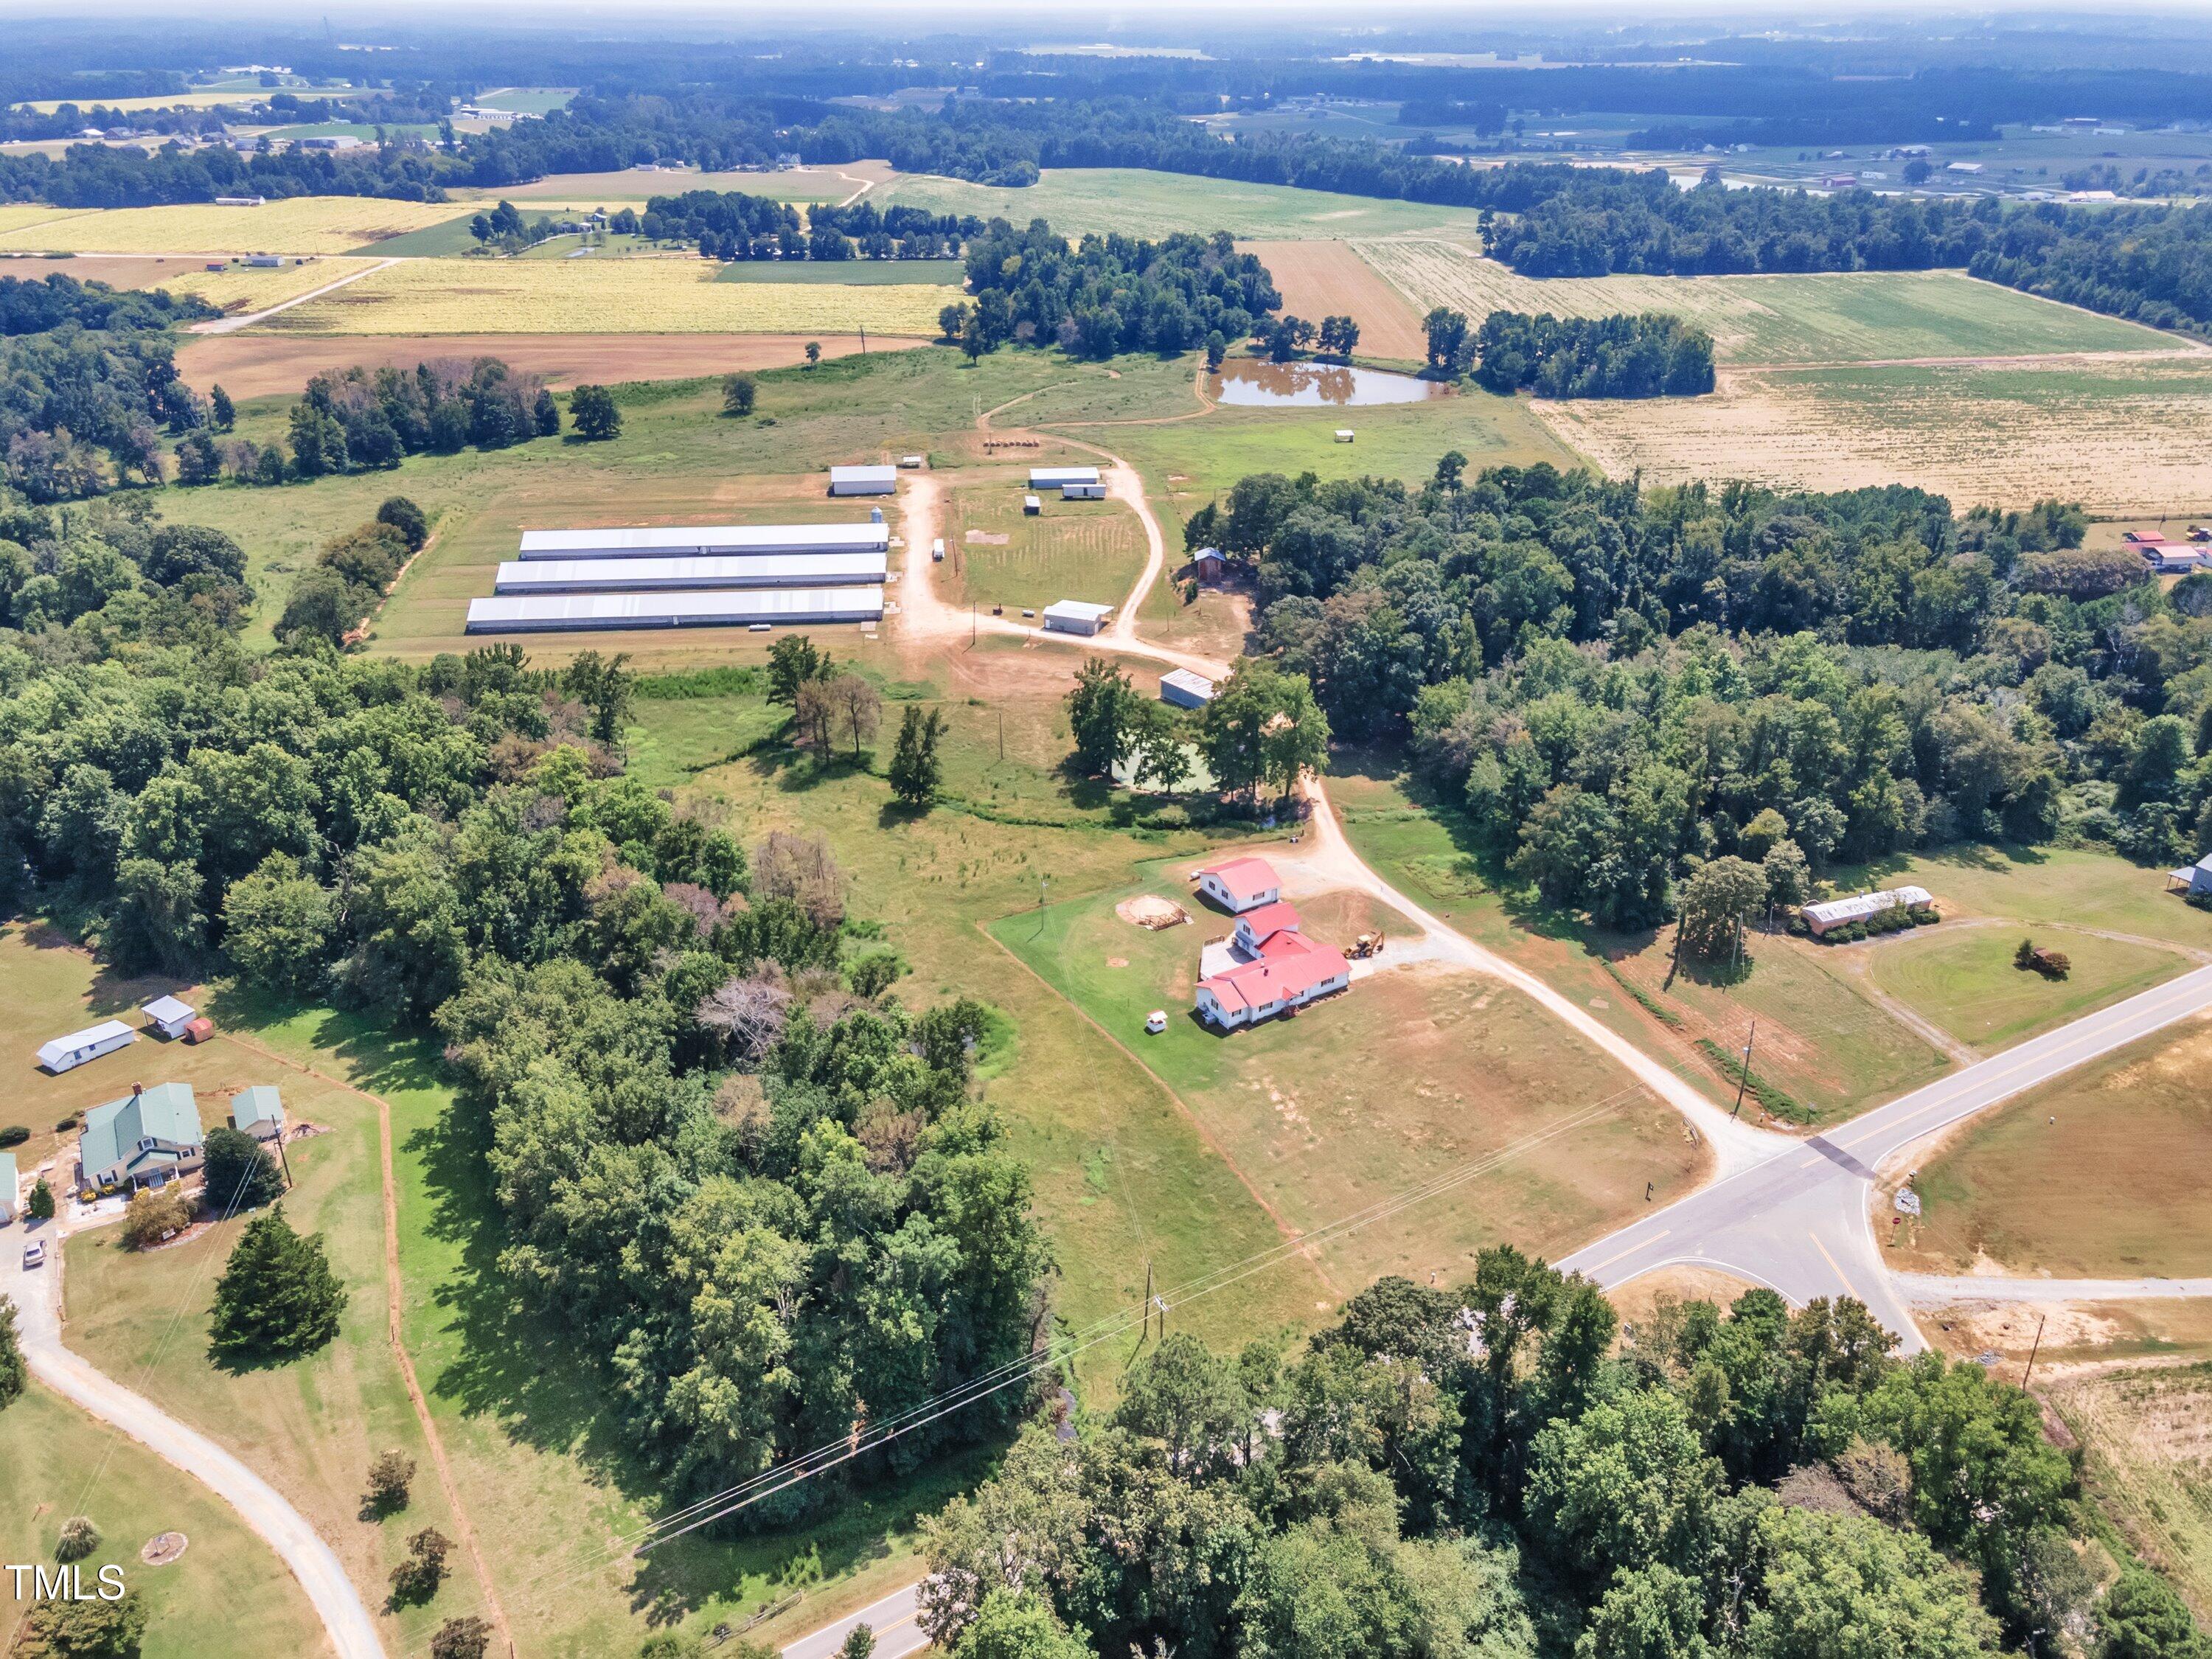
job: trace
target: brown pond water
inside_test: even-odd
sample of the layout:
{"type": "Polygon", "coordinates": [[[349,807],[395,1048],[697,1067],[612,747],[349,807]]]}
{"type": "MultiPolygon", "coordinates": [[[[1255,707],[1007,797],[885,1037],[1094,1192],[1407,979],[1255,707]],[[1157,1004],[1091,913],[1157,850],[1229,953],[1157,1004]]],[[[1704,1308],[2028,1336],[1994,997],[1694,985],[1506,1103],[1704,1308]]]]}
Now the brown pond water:
{"type": "Polygon", "coordinates": [[[1226,405],[1306,407],[1380,405],[1420,402],[1449,395],[1447,386],[1407,375],[1362,368],[1299,362],[1277,364],[1253,359],[1227,362],[1214,378],[1213,395],[1226,405]]]}

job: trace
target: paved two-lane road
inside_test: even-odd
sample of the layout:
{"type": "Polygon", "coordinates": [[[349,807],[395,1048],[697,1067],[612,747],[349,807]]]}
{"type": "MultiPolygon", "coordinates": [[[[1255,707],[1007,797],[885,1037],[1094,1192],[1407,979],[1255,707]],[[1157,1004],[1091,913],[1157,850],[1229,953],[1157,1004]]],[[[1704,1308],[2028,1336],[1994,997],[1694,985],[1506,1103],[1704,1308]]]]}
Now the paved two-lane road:
{"type": "Polygon", "coordinates": [[[865,1623],[877,1638],[872,1659],[902,1659],[929,1646],[929,1639],[917,1624],[919,1582],[905,1586],[866,1607],[801,1638],[781,1650],[781,1659],[834,1659],[853,1627],[865,1623]]]}
{"type": "Polygon", "coordinates": [[[1723,1269],[1771,1286],[1798,1304],[1816,1297],[1856,1296],[1899,1335],[1908,1352],[1923,1346],[1906,1304],[1881,1258],[1869,1211],[1875,1176],[1928,1136],[2212,1006],[2212,968],[2203,968],[1978,1063],[1724,1179],[1566,1257],[1559,1265],[1611,1287],[1659,1267],[1685,1263],[1723,1269]]]}

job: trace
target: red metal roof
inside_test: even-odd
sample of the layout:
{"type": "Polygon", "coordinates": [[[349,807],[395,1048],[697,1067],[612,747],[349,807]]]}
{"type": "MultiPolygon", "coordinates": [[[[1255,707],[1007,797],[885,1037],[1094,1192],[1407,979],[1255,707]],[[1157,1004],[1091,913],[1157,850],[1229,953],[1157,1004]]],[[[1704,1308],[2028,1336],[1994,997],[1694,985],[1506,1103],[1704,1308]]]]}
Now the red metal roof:
{"type": "Polygon", "coordinates": [[[1348,974],[1349,963],[1340,951],[1293,933],[1278,931],[1263,944],[1260,957],[1200,982],[1224,1008],[1249,1010],[1304,995],[1332,978],[1348,974]]]}
{"type": "Polygon", "coordinates": [[[1237,905],[1248,904],[1264,892],[1280,889],[1280,879],[1267,860],[1255,856],[1243,856],[1205,869],[1201,873],[1213,875],[1237,905]]]}
{"type": "Polygon", "coordinates": [[[1296,908],[1288,902],[1279,899],[1243,913],[1238,918],[1239,927],[1262,941],[1279,931],[1296,932],[1302,927],[1302,920],[1296,908]]]}

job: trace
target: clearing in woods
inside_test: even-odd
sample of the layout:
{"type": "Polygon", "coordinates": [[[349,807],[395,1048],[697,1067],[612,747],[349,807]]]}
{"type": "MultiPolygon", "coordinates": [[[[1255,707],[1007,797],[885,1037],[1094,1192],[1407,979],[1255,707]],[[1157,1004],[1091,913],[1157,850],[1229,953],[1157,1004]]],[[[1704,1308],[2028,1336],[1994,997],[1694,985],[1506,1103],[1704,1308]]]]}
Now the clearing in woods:
{"type": "MultiPolygon", "coordinates": [[[[690,379],[743,370],[760,371],[799,365],[808,340],[820,345],[824,359],[858,354],[863,346],[858,335],[477,334],[398,336],[283,336],[243,332],[184,337],[175,358],[180,374],[202,390],[219,381],[235,399],[298,392],[313,374],[356,366],[410,368],[429,359],[496,356],[517,371],[538,374],[552,386],[690,379]]],[[[903,349],[921,341],[871,334],[865,344],[871,352],[903,349]]]]}
{"type": "Polygon", "coordinates": [[[1838,490],[1905,482],[1948,496],[1958,508],[1983,503],[2021,508],[2045,497],[2081,501],[2090,512],[2115,514],[2201,511],[2212,504],[2212,454],[2201,440],[2212,415],[2212,356],[2194,354],[2098,359],[2051,359],[1982,365],[1901,366],[1724,372],[1717,394],[1691,398],[1535,402],[1534,410],[1565,441],[1617,477],[1640,471],[1648,484],[1727,476],[1786,489],[1838,490]]]}
{"type": "Polygon", "coordinates": [[[165,252],[331,254],[374,251],[368,245],[467,215],[465,205],[418,204],[362,197],[301,197],[252,206],[188,204],[97,210],[60,215],[48,210],[46,221],[0,231],[0,250],[130,253],[165,252]]]}
{"type": "Polygon", "coordinates": [[[1420,315],[1405,293],[1387,280],[1349,244],[1334,240],[1306,240],[1243,242],[1239,249],[1257,255],[1271,271],[1286,313],[1315,322],[1331,315],[1348,314],[1361,326],[1358,356],[1415,362],[1425,361],[1426,342],[1420,315]]]}
{"type": "Polygon", "coordinates": [[[1914,1184],[1923,1202],[1923,1217],[1904,1224],[1892,1262],[1901,1268],[1941,1273],[1966,1272],[1987,1261],[2014,1274],[2080,1278],[2212,1275],[2212,1196],[2202,1176],[2212,1153],[2212,1098],[2203,1085],[2212,1060],[2212,1019],[2201,1016],[2137,1042],[1972,1122],[1920,1168],[1914,1184]]]}
{"type": "Polygon", "coordinates": [[[484,262],[416,258],[390,265],[340,289],[275,316],[264,325],[273,332],[351,335],[600,332],[776,334],[816,331],[926,337],[934,333],[945,293],[933,284],[718,283],[714,265],[695,261],[644,259],[484,262]]]}
{"type": "MultiPolygon", "coordinates": [[[[1462,1275],[1480,1249],[1506,1240],[1553,1257],[1642,1210],[1647,1181],[1662,1203],[1692,1189],[1705,1167],[1678,1117],[1514,992],[1478,975],[1422,967],[1381,971],[1290,1018],[1221,1036],[1196,1019],[1191,1000],[1202,941],[1228,936],[1229,919],[1210,909],[1194,912],[1196,926],[1152,932],[1122,920],[1115,906],[1140,892],[1187,902],[1188,858],[1149,867],[1141,884],[1008,915],[989,927],[994,936],[1162,1078],[1284,1228],[1304,1233],[1455,1170],[1468,1176],[1461,1185],[1317,1249],[1318,1264],[1340,1295],[1386,1273],[1462,1275]],[[1169,1013],[1166,1032],[1148,1036],[1143,1021],[1155,1007],[1169,1013]]],[[[1363,930],[1398,921],[1360,895],[1297,894],[1310,933],[1342,945],[1363,930]]]]}
{"type": "Polygon", "coordinates": [[[970,484],[949,493],[943,526],[947,558],[937,569],[937,589],[950,604],[1039,609],[1060,599],[1120,605],[1144,567],[1147,550],[1142,526],[1129,506],[1118,501],[1066,501],[1054,491],[1042,494],[1039,515],[1030,517],[1023,511],[1024,476],[1010,472],[996,483],[970,484]]]}
{"type": "Polygon", "coordinates": [[[1241,239],[1313,238],[1335,240],[1425,232],[1431,235],[1475,235],[1478,215],[1472,210],[1137,169],[1045,169],[1036,185],[1023,188],[986,186],[933,175],[898,174],[866,199],[921,207],[934,212],[1005,217],[1018,227],[1042,216],[1071,241],[1092,232],[1154,238],[1183,231],[1208,236],[1222,230],[1241,239]]]}
{"type": "Polygon", "coordinates": [[[1592,278],[1529,278],[1458,243],[1420,240],[1359,241],[1356,249],[1424,314],[1435,305],[1457,308],[1475,320],[1497,309],[1584,317],[1657,311],[1675,314],[1714,336],[1717,360],[1724,365],[1856,362],[1947,357],[2015,357],[2061,353],[2188,350],[2188,342],[2143,325],[2094,314],[1950,270],[1694,277],[1624,275],[1592,278]]]}

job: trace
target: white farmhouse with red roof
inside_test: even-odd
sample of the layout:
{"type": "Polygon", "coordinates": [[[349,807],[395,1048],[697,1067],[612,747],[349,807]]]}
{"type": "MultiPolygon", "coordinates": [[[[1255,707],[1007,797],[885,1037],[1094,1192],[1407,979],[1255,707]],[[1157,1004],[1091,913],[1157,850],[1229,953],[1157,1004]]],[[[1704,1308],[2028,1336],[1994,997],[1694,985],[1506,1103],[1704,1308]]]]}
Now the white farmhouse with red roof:
{"type": "Polygon", "coordinates": [[[1279,897],[1280,879],[1266,860],[1247,856],[1200,872],[1201,889],[1239,913],[1226,964],[1200,978],[1194,997],[1199,1013],[1218,1028],[1231,1030],[1293,1009],[1349,985],[1351,965],[1340,951],[1304,937],[1297,909],[1279,897]]]}

